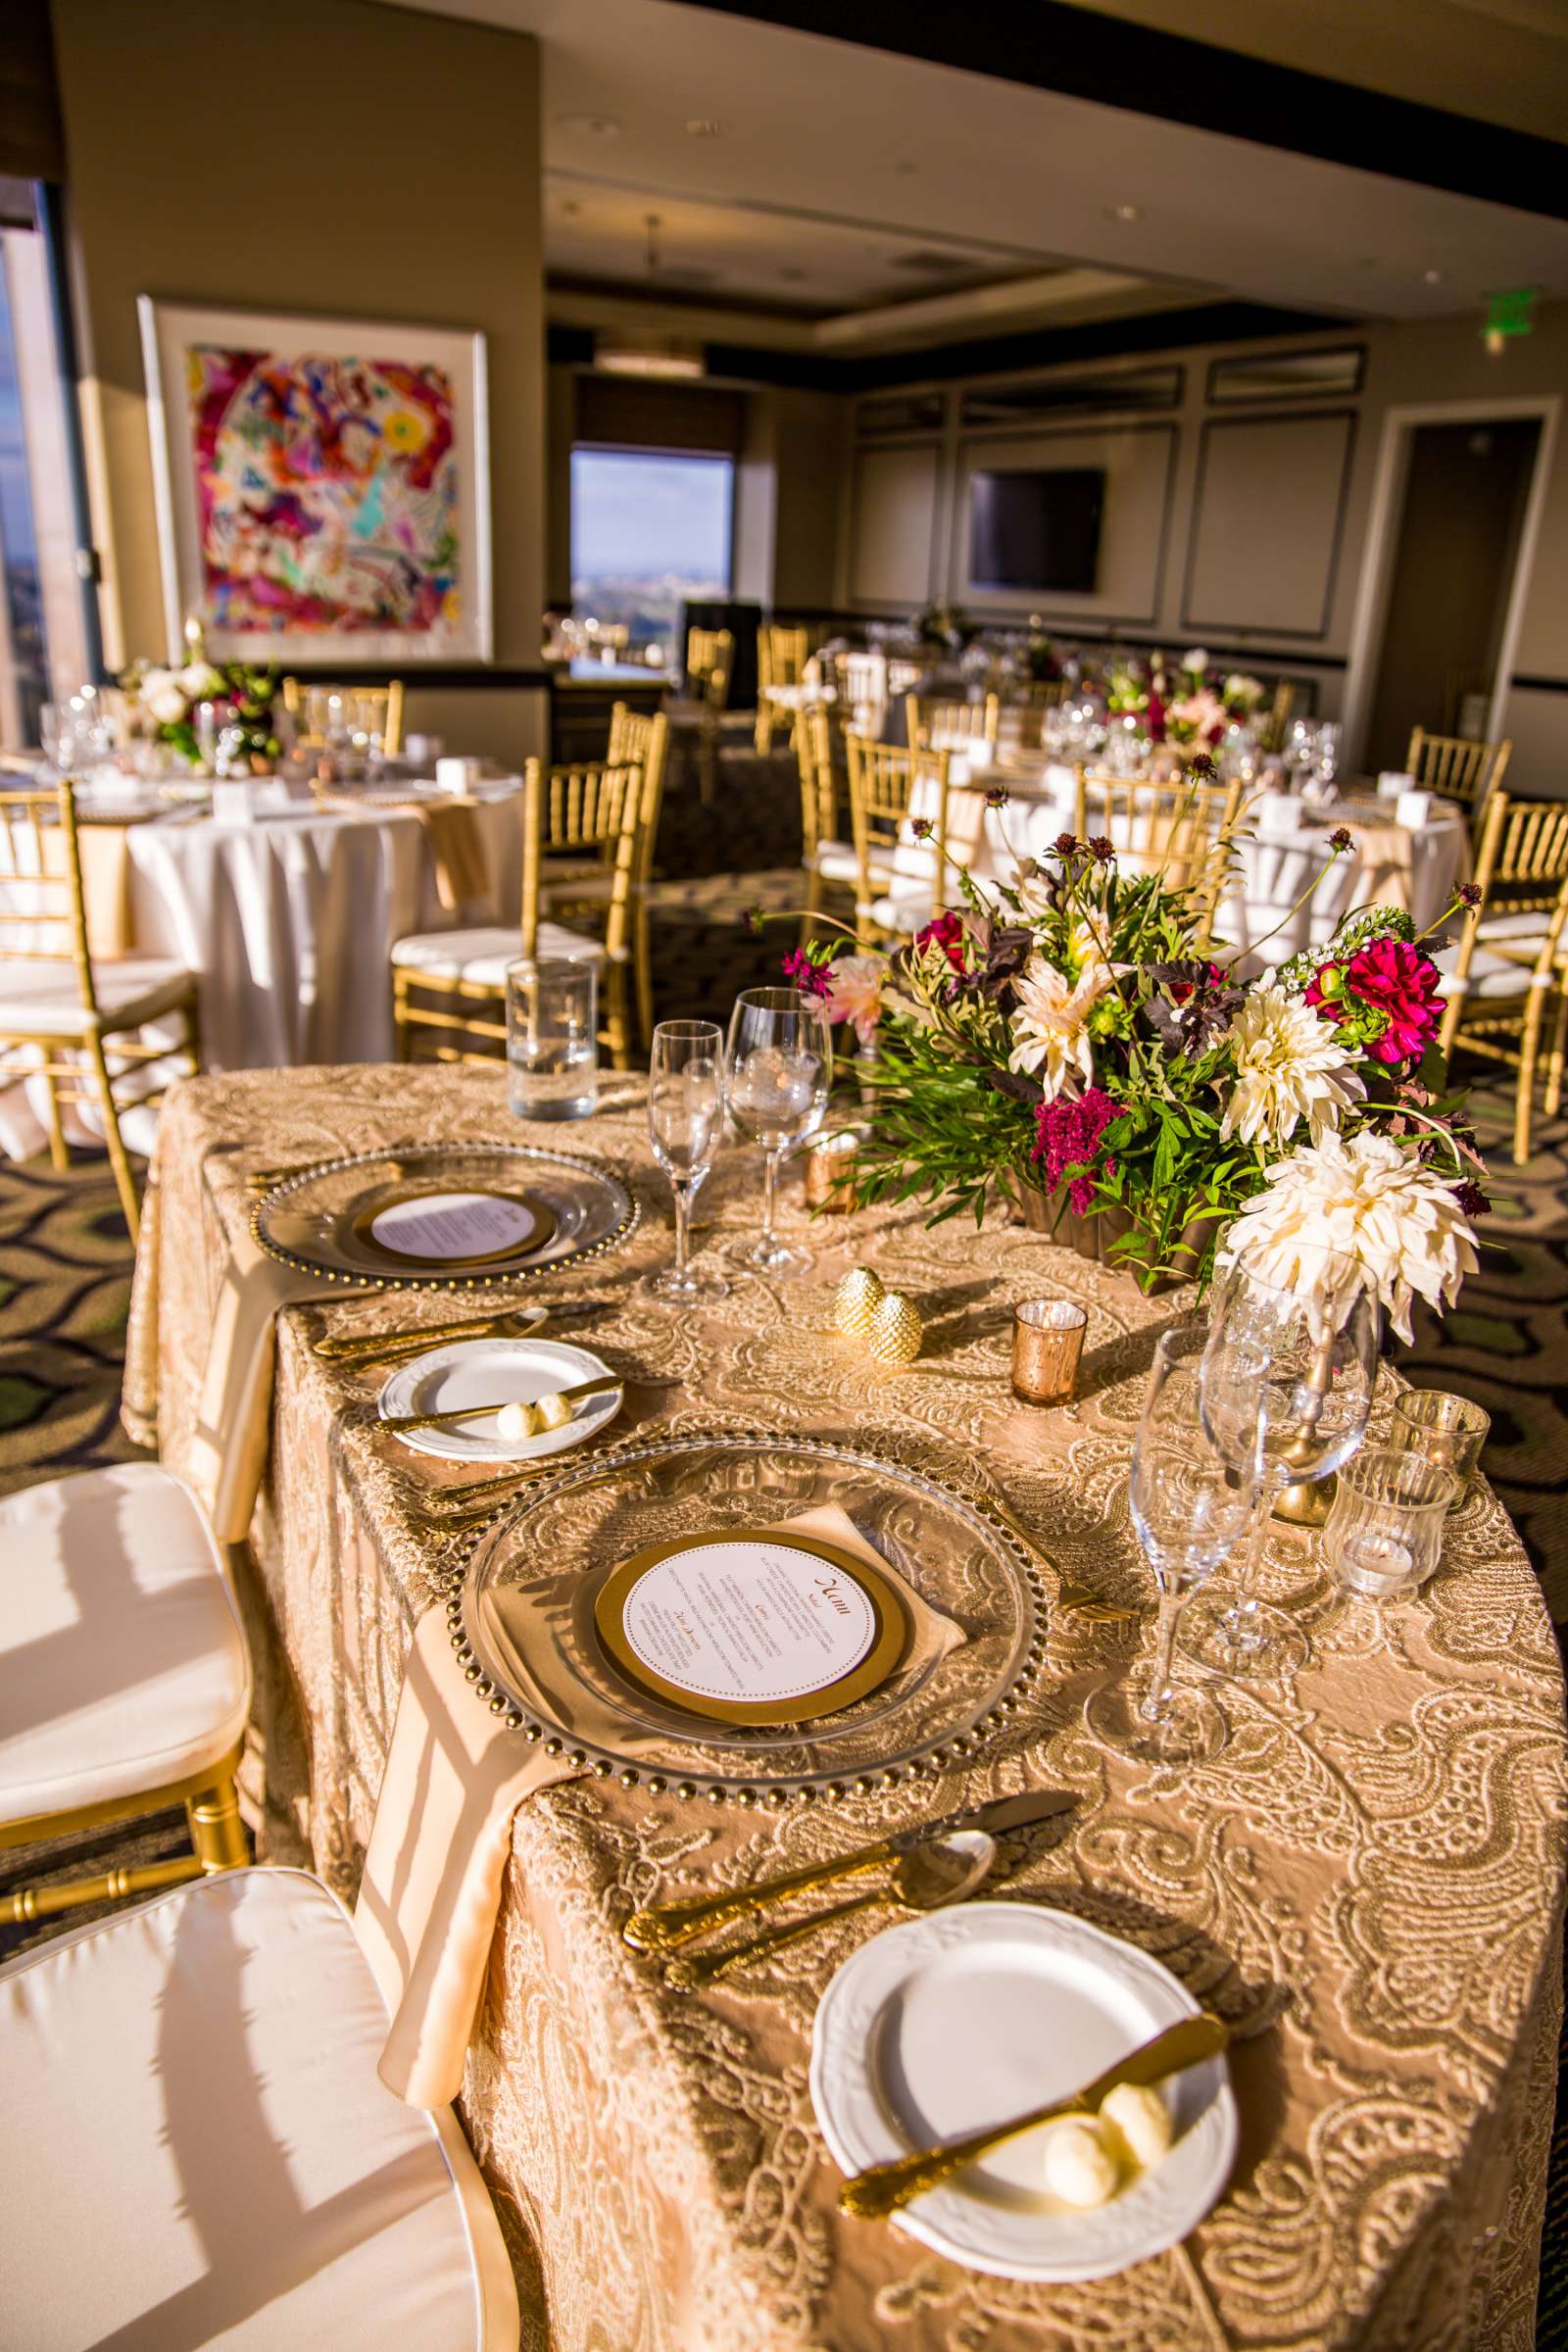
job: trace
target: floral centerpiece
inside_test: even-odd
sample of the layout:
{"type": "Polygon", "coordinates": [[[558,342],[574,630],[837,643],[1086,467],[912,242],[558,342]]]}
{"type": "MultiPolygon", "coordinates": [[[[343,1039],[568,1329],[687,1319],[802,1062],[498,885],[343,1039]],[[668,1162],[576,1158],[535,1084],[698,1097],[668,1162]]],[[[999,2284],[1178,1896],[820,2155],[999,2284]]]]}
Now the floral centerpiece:
{"type": "MultiPolygon", "coordinates": [[[[1111,841],[1061,835],[1047,860],[1017,859],[1007,880],[980,882],[958,865],[955,905],[890,956],[820,939],[784,959],[795,982],[823,996],[831,1019],[852,1025],[869,1055],[856,1066],[872,1095],[873,1133],[857,1157],[855,1185],[863,1200],[924,1198],[936,1222],[1009,1199],[1025,1216],[1134,1274],[1145,1288],[1190,1276],[1206,1285],[1217,1262],[1243,1256],[1270,1277],[1293,1282],[1306,1252],[1331,1247],[1354,1257],[1406,1338],[1413,1296],[1449,1303],[1477,1258],[1471,1219],[1485,1209],[1484,1167],[1458,1103],[1442,1100],[1435,1046],[1441,1016],[1438,969],[1399,908],[1356,910],[1327,944],[1243,981],[1232,950],[1208,951],[1194,896],[1161,873],[1122,873],[1111,841]]],[[[1200,753],[1188,765],[1196,779],[1213,766],[1200,753]]],[[[1330,837],[1336,857],[1351,846],[1344,830],[1330,837]]]]}
{"type": "Polygon", "coordinates": [[[216,756],[224,773],[266,772],[279,757],[280,745],[271,723],[278,683],[276,668],[261,668],[239,663],[214,664],[199,655],[177,670],[137,662],[118,679],[127,698],[141,706],[152,723],[154,735],[199,771],[216,756]],[[213,742],[205,744],[197,717],[204,706],[214,707],[213,742]]]}

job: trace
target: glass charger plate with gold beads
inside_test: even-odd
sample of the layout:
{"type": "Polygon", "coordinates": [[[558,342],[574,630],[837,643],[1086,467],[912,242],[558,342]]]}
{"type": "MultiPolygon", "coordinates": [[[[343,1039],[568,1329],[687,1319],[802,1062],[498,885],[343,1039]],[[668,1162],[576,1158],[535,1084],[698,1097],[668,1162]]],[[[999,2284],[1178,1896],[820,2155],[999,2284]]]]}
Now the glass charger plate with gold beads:
{"type": "Polygon", "coordinates": [[[1044,1663],[1047,1591],[1038,1562],[968,1495],[906,1464],[833,1442],[720,1432],[650,1440],[573,1464],[489,1527],[468,1559],[452,1635],[483,1701],[527,1737],[630,1786],[776,1802],[798,1789],[843,1795],[976,1750],[1014,1715],[1044,1663]],[[824,1664],[802,1680],[783,1643],[765,1641],[767,1671],[757,1666],[757,1619],[774,1632],[830,1587],[831,1633],[816,1644],[824,1664]],[[737,1698],[728,1666],[744,1654],[750,1694],[737,1698]],[[844,1526],[849,1544],[822,1534],[824,1518],[844,1526]],[[695,1595],[698,1641],[681,1619],[695,1595]]]}
{"type": "Polygon", "coordinates": [[[294,1268],[337,1281],[387,1289],[470,1290],[536,1279],[613,1249],[625,1241],[637,1222],[637,1200],[620,1175],[599,1162],[531,1146],[483,1142],[401,1148],[324,1161],[293,1172],[266,1193],[251,1212],[254,1237],[270,1254],[294,1268]]]}

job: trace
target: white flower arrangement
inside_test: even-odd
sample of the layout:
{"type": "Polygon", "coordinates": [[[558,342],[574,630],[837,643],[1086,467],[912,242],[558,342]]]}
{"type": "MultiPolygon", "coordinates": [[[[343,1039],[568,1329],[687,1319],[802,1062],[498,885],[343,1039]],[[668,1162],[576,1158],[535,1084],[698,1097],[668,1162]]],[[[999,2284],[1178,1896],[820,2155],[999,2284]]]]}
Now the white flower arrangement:
{"type": "Polygon", "coordinates": [[[1354,1069],[1354,1055],[1340,1043],[1337,1031],[1280,984],[1271,969],[1250,987],[1222,1041],[1230,1050],[1235,1078],[1221,1125],[1221,1139],[1282,1148],[1304,1118],[1314,1145],[1338,1127],[1341,1110],[1365,1098],[1365,1085],[1354,1069]]]}

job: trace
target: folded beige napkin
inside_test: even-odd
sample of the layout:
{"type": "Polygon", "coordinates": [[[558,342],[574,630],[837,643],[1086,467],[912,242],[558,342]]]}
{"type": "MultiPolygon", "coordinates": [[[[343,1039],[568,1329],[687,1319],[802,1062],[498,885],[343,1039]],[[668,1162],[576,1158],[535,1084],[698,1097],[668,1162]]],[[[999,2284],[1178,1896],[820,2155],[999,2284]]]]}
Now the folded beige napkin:
{"type": "Polygon", "coordinates": [[[438,898],[443,907],[452,912],[493,912],[491,876],[477,818],[479,802],[455,795],[436,800],[386,797],[368,805],[343,793],[323,793],[319,805],[336,810],[365,815],[368,805],[377,815],[408,815],[419,822],[430,855],[438,898]]]}
{"type": "Polygon", "coordinates": [[[275,1316],[281,1308],[293,1302],[344,1295],[340,1286],[329,1286],[323,1278],[295,1271],[272,1259],[247,1232],[231,1245],[209,1342],[197,1420],[184,1471],[208,1509],[220,1541],[239,1544],[247,1535],[268,1458],[275,1360],[275,1316]]]}
{"type": "MultiPolygon", "coordinates": [[[[439,1607],[419,1619],[405,1676],[355,1914],[357,1931],[394,2018],[379,2069],[383,2082],[412,2105],[434,2107],[456,2098],[482,1990],[516,1807],[535,1792],[579,1773],[500,1725],[464,1677],[439,1607]]],[[[824,1506],[782,1524],[747,1532],[776,1536],[814,1535],[876,1567],[899,1590],[911,1614],[912,1642],[902,1668],[928,1663],[964,1642],[963,1630],[913,1592],[836,1506],[824,1506]]],[[[488,1595],[488,1626],[503,1652],[520,1646],[510,1626],[505,1589],[488,1595]]],[[[663,1743],[616,1723],[616,1743],[625,1753],[654,1755],[663,1743]]],[[[585,1740],[593,1735],[582,1722],[563,1728],[585,1740]]]]}
{"type": "Polygon", "coordinates": [[[1358,905],[1385,906],[1410,910],[1412,883],[1412,838],[1407,828],[1396,823],[1352,823],[1358,866],[1353,893],[1358,905]]]}

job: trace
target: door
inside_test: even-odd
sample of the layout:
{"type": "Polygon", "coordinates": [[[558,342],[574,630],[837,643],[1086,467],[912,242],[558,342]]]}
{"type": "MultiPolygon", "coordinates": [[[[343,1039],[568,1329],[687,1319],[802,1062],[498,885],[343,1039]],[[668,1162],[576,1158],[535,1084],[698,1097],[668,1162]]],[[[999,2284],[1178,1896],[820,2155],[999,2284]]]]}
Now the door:
{"type": "Polygon", "coordinates": [[[1489,421],[1419,425],[1410,432],[1409,458],[1365,759],[1371,772],[1403,767],[1413,726],[1438,734],[1484,731],[1541,432],[1539,419],[1509,417],[1489,421]]]}

